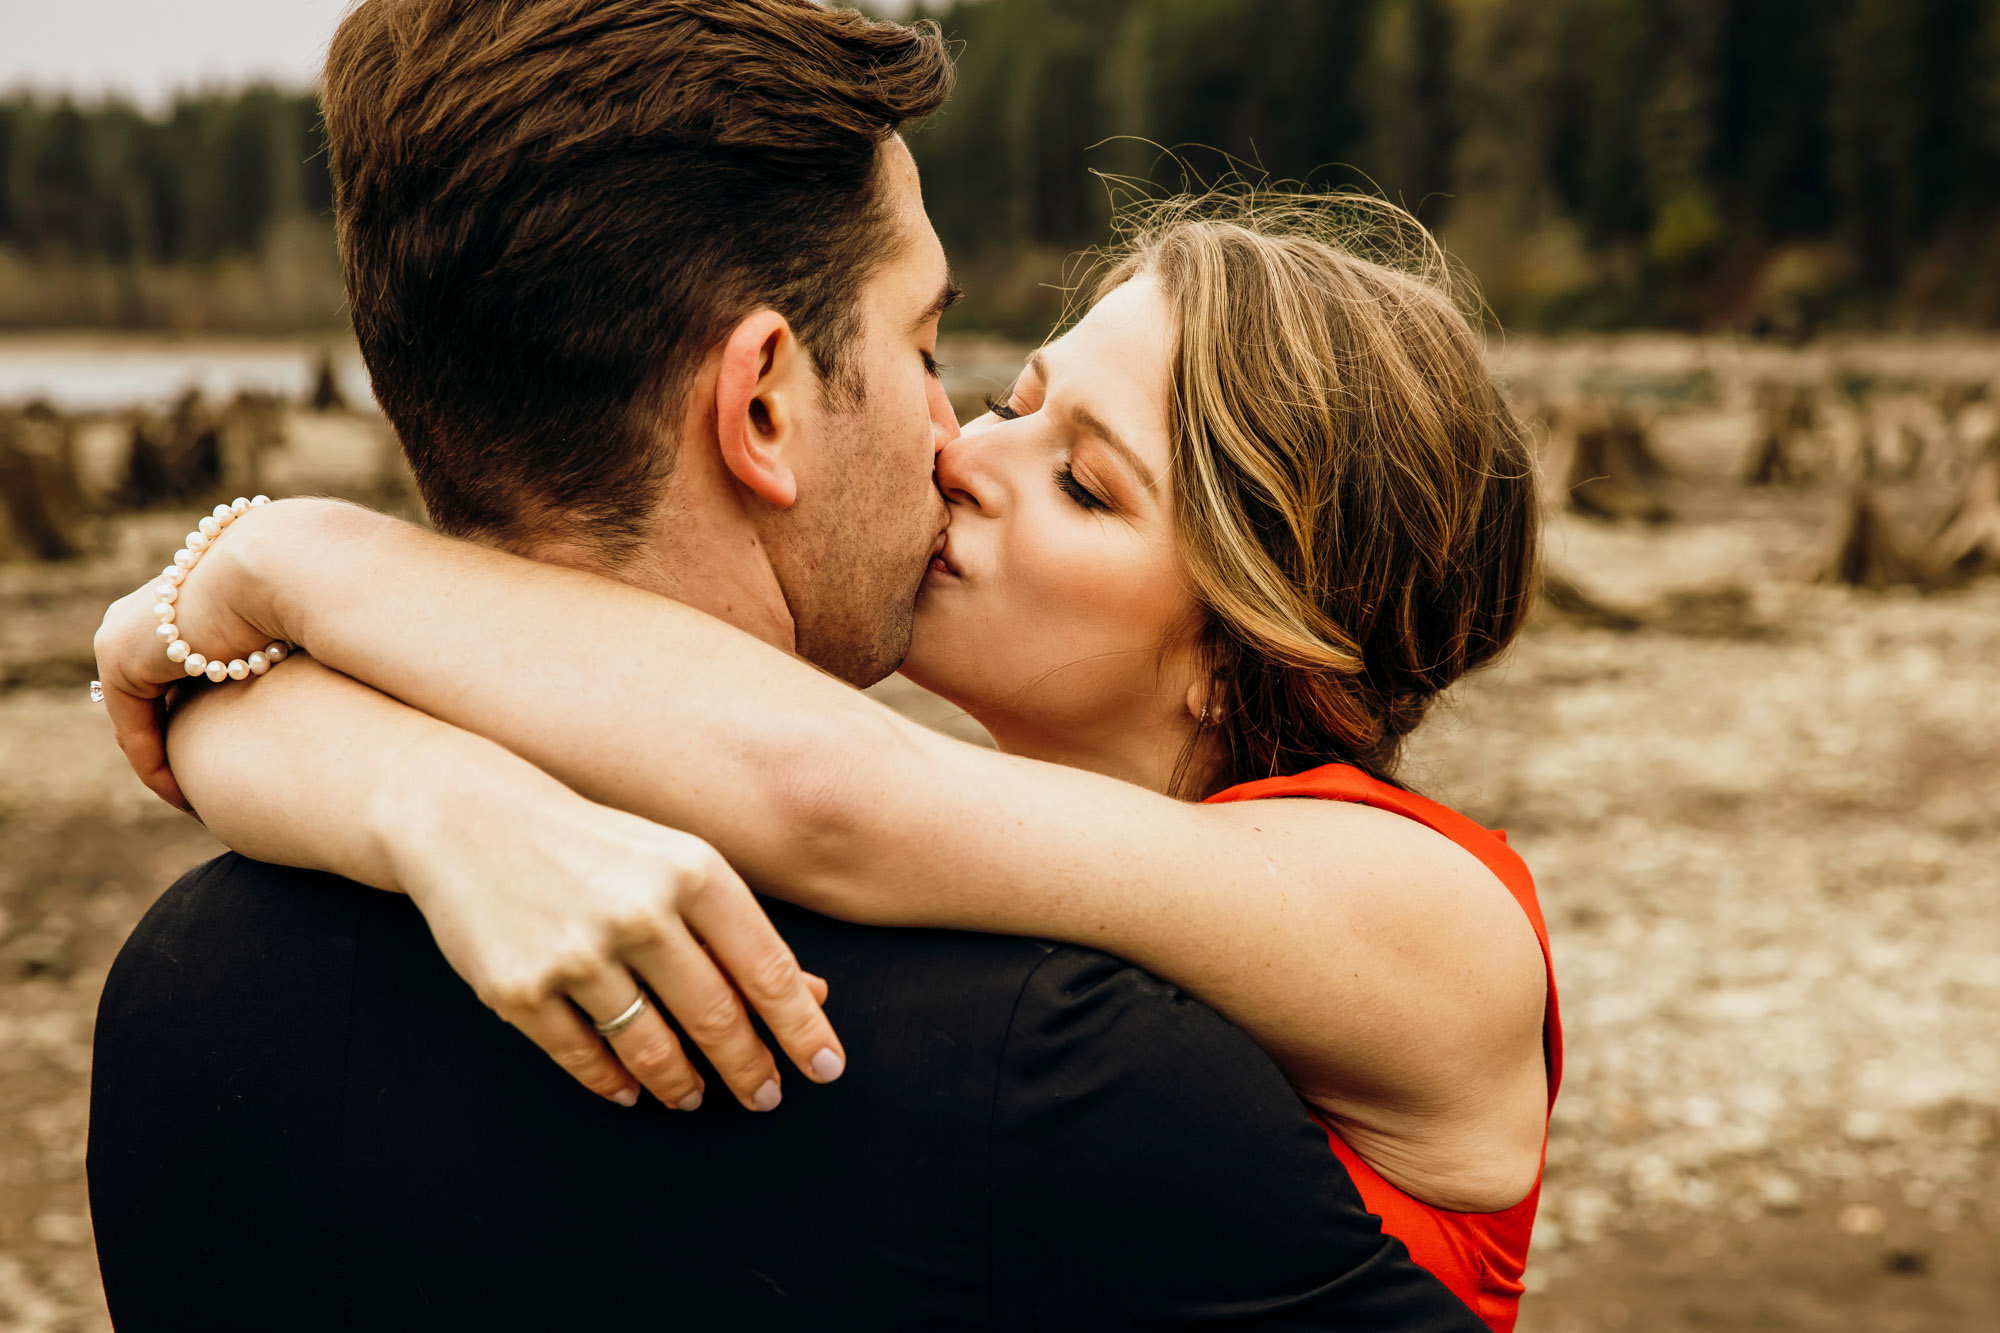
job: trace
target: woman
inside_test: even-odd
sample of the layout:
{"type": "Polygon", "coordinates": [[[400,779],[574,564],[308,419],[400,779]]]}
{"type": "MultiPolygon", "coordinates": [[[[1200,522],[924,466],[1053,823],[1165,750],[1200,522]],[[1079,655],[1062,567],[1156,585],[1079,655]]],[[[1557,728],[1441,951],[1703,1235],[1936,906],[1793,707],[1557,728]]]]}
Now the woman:
{"type": "MultiPolygon", "coordinates": [[[[1323,206],[1190,201],[1160,211],[1107,268],[1090,310],[937,459],[953,525],[921,594],[907,674],[983,722],[1001,754],[941,738],[729,626],[633,589],[426,534],[344,506],[292,501],[247,515],[216,549],[237,554],[183,584],[175,614],[189,639],[235,647],[290,638],[328,666],[499,743],[603,805],[581,801],[524,763],[303,661],[324,687],[295,701],[326,738],[314,775],[245,770],[218,746],[176,758],[203,769],[203,815],[233,846],[412,893],[455,964],[495,1006],[607,1095],[634,1096],[629,1078],[606,1084],[550,1009],[573,999],[669,1104],[699,1104],[701,1079],[645,1004],[642,980],[703,1046],[745,1106],[776,1105],[776,1075],[742,1053],[741,1005],[688,979],[723,969],[809,1077],[838,1077],[843,1057],[787,954],[736,950],[755,902],[718,857],[621,810],[697,835],[769,892],[846,920],[1036,934],[1105,948],[1187,987],[1260,1041],[1321,1119],[1374,1212],[1490,1321],[1512,1320],[1560,1056],[1544,936],[1527,873],[1501,839],[1390,781],[1400,744],[1438,692],[1506,647],[1526,612],[1538,527],[1531,455],[1436,267],[1379,265],[1323,237],[1323,206]],[[331,817],[327,783],[375,802],[366,824],[331,817]],[[639,1061],[624,1023],[657,1024],[639,1061]]],[[[114,644],[119,688],[135,694],[169,682],[144,593],[115,608],[99,645],[114,644]]]]}

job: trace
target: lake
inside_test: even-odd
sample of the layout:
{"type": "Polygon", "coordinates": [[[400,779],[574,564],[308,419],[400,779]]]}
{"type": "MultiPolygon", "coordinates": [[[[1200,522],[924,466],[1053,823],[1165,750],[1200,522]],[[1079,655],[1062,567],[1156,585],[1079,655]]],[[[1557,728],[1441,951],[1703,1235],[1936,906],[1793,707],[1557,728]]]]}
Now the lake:
{"type": "Polygon", "coordinates": [[[373,406],[368,377],[353,341],[343,335],[289,339],[182,339],[155,335],[61,332],[0,335],[0,405],[42,399],[69,413],[116,412],[135,407],[160,407],[171,403],[190,387],[198,387],[209,401],[225,400],[244,390],[267,392],[295,402],[311,389],[321,356],[331,354],[341,392],[353,406],[373,406]]]}

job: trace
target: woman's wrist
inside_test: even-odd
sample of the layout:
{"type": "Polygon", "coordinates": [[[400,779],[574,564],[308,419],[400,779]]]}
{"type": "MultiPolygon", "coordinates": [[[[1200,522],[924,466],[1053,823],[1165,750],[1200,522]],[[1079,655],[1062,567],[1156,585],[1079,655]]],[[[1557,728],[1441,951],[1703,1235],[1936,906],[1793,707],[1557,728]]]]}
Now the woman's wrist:
{"type": "Polygon", "coordinates": [[[224,555],[220,592],[232,610],[264,635],[310,648],[310,611],[319,602],[319,584],[329,577],[339,578],[338,546],[343,539],[363,533],[372,525],[394,523],[393,519],[345,502],[310,497],[277,501],[245,516],[230,531],[228,541],[216,543],[215,554],[224,555]]]}
{"type": "Polygon", "coordinates": [[[369,807],[368,828],[372,862],[382,867],[383,887],[402,892],[427,911],[426,890],[452,878],[438,873],[434,858],[448,855],[465,832],[493,820],[525,828],[532,813],[580,797],[497,743],[424,716],[419,731],[394,753],[387,755],[369,807]],[[522,816],[517,821],[501,813],[510,811],[522,816]]]}
{"type": "Polygon", "coordinates": [[[384,755],[368,808],[369,861],[381,868],[382,887],[406,893],[422,907],[424,886],[432,881],[427,861],[454,823],[447,803],[457,798],[466,784],[481,780],[481,765],[465,762],[465,741],[477,739],[426,718],[427,725],[392,752],[384,755]]]}

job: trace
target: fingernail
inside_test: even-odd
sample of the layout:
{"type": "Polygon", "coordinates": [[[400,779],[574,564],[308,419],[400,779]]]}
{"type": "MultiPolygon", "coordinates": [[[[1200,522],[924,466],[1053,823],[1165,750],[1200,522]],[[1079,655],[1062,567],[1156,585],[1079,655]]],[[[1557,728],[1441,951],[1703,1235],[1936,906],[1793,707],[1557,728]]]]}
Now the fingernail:
{"type": "Polygon", "coordinates": [[[693,1112],[701,1106],[703,1099],[703,1090],[697,1089],[676,1104],[677,1109],[686,1112],[693,1112]]]}
{"type": "Polygon", "coordinates": [[[638,1089],[627,1087],[612,1095],[612,1099],[621,1106],[629,1108],[636,1105],[640,1095],[638,1089]]]}
{"type": "Polygon", "coordinates": [[[810,1061],[810,1069],[815,1078],[822,1082],[829,1082],[839,1078],[844,1070],[844,1059],[831,1048],[824,1048],[815,1054],[810,1061]]]}
{"type": "Polygon", "coordinates": [[[778,1083],[774,1080],[767,1080],[754,1094],[752,1100],[752,1108],[759,1112],[767,1112],[776,1108],[780,1103],[782,1096],[778,1083]]]}

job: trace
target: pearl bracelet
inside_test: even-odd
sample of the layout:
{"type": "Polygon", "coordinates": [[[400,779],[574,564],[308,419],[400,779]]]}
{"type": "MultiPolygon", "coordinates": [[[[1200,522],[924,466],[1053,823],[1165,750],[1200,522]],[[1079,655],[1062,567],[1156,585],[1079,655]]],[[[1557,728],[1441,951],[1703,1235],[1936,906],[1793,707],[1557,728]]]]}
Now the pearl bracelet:
{"type": "Polygon", "coordinates": [[[238,498],[229,504],[216,506],[211,515],[201,518],[197,531],[189,533],[185,546],[174,554],[173,563],[162,569],[161,580],[154,589],[156,599],[154,612],[159,624],[156,631],[170,661],[181,665],[189,677],[203,677],[215,683],[262,675],[288,655],[291,648],[278,640],[240,660],[211,660],[194,651],[181,637],[174,621],[181,584],[224,529],[252,508],[270,504],[269,497],[260,495],[252,499],[238,498]]]}

